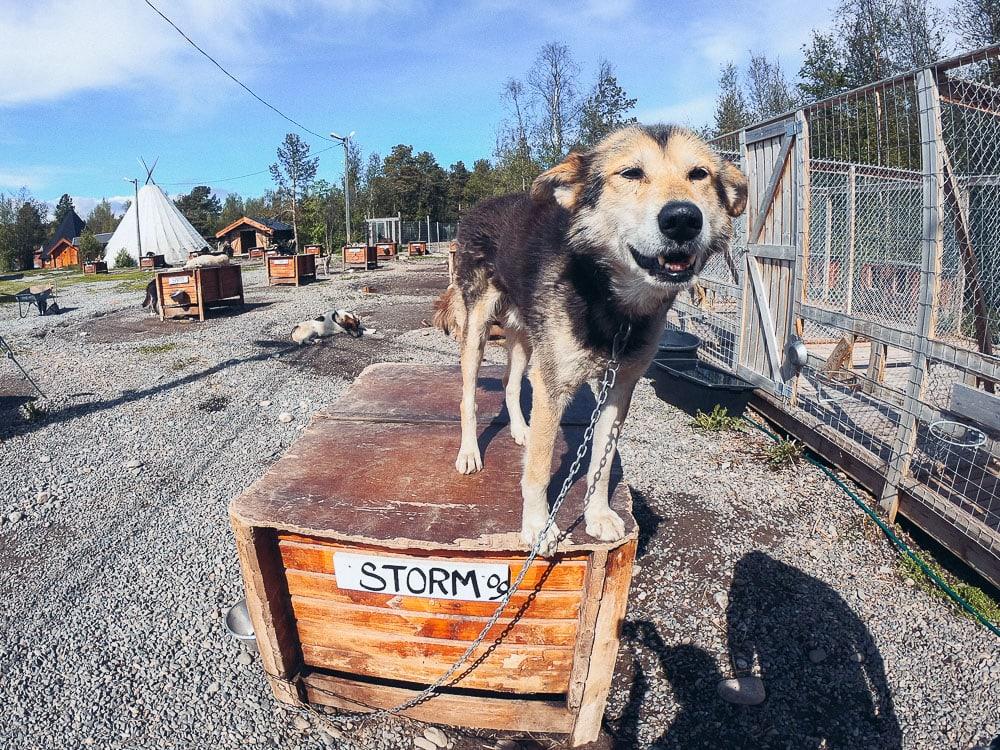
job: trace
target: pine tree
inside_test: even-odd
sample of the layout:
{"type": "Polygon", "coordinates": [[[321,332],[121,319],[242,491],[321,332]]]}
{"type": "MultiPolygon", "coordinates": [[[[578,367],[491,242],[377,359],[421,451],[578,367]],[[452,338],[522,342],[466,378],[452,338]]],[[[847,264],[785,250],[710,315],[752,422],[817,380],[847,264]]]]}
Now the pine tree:
{"type": "Polygon", "coordinates": [[[721,135],[739,130],[751,123],[752,119],[742,90],[740,86],[738,68],[730,61],[722,69],[719,82],[719,92],[716,103],[714,135],[721,135]]]}
{"type": "Polygon", "coordinates": [[[827,35],[813,30],[809,44],[803,47],[804,58],[799,73],[800,80],[797,85],[803,99],[809,102],[821,100],[842,92],[849,88],[845,71],[844,54],[833,35],[827,35]]]}
{"type": "Polygon", "coordinates": [[[579,144],[585,148],[591,147],[607,135],[617,129],[636,122],[635,117],[626,117],[627,113],[635,107],[637,100],[628,96],[617,80],[614,69],[606,59],[600,63],[597,79],[592,90],[583,103],[581,113],[579,144]]]}
{"type": "Polygon", "coordinates": [[[206,238],[212,237],[218,227],[219,217],[222,210],[222,204],[218,197],[212,194],[211,187],[201,185],[193,188],[189,194],[178,197],[174,202],[177,207],[199,233],[206,238]]]}
{"type": "Polygon", "coordinates": [[[280,193],[288,196],[291,206],[293,233],[296,251],[300,249],[298,234],[298,202],[310,188],[318,170],[318,157],[310,157],[310,147],[296,133],[288,133],[277,151],[278,161],[270,166],[270,173],[280,193]]]}
{"type": "Polygon", "coordinates": [[[97,260],[103,257],[104,249],[95,236],[95,234],[89,227],[84,229],[80,237],[79,244],[79,248],[82,261],[86,261],[97,260]]]}
{"type": "Polygon", "coordinates": [[[55,206],[54,211],[53,228],[57,228],[66,215],[67,215],[76,209],[71,198],[68,194],[63,194],[59,199],[55,206]]]}
{"type": "Polygon", "coordinates": [[[46,227],[42,219],[43,205],[28,196],[20,205],[16,212],[14,223],[10,228],[5,239],[7,247],[1,249],[0,262],[9,270],[31,269],[34,264],[34,253],[46,238],[46,227]]]}
{"type": "Polygon", "coordinates": [[[96,234],[114,232],[120,220],[114,213],[110,203],[107,199],[103,198],[91,211],[86,218],[86,223],[87,227],[96,234]]]}
{"type": "Polygon", "coordinates": [[[796,107],[797,99],[782,70],[778,60],[770,60],[763,53],[752,53],[748,63],[746,76],[749,105],[754,120],[759,121],[782,114],[796,107]]]}

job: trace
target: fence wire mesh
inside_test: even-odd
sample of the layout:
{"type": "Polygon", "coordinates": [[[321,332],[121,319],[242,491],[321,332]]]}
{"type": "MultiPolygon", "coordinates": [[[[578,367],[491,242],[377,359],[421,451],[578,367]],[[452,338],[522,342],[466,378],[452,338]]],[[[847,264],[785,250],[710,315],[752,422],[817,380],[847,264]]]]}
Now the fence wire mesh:
{"type": "MultiPolygon", "coordinates": [[[[780,314],[773,316],[778,341],[797,333],[808,346],[809,362],[800,372],[768,388],[782,406],[885,477],[891,491],[900,490],[926,510],[980,549],[1000,558],[1000,396],[1000,361],[995,354],[1000,328],[1000,46],[996,46],[805,107],[796,117],[805,122],[800,156],[804,169],[791,171],[804,222],[795,241],[800,292],[786,325],[780,314]]],[[[704,270],[705,289],[694,299],[679,302],[673,322],[704,338],[703,350],[713,362],[737,371],[772,378],[744,330],[748,306],[760,306],[743,277],[757,250],[748,244],[746,219],[738,223],[733,248],[737,279],[720,257],[704,270]]],[[[765,123],[716,139],[713,144],[723,156],[754,172],[754,162],[746,160],[746,133],[769,126],[765,123]]],[[[748,174],[760,186],[767,176],[748,174]]]]}

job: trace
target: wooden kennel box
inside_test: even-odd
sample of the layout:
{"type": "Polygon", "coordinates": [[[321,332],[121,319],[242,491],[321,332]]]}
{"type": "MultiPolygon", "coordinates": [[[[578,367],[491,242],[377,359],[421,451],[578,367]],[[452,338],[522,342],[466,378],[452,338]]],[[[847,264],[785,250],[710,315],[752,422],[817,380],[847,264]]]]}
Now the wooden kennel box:
{"type": "MultiPolygon", "coordinates": [[[[517,574],[528,553],[519,536],[521,450],[504,430],[486,430],[485,470],[472,476],[457,475],[452,462],[459,439],[460,374],[457,367],[387,364],[368,367],[339,402],[318,416],[276,464],[229,507],[251,616],[264,669],[277,700],[292,703],[302,701],[355,711],[395,707],[443,675],[481,631],[503,589],[517,574]]],[[[445,692],[403,712],[420,720],[468,727],[568,733],[574,746],[597,739],[614,668],[638,539],[629,492],[616,472],[611,503],[626,521],[627,538],[611,545],[588,538],[579,523],[552,558],[537,558],[497,625],[445,692]]],[[[482,426],[504,423],[501,368],[483,367],[479,405],[482,426]]],[[[568,410],[555,463],[582,438],[590,406],[568,410]]],[[[564,530],[582,513],[584,480],[577,481],[557,519],[564,530]]]]}
{"type": "Polygon", "coordinates": [[[168,267],[163,254],[157,254],[159,255],[145,256],[141,257],[139,265],[141,269],[152,270],[168,267]]]}
{"type": "Polygon", "coordinates": [[[421,256],[427,255],[427,242],[410,242],[407,246],[408,257],[421,256]]]}
{"type": "Polygon", "coordinates": [[[85,275],[105,274],[109,273],[106,261],[88,261],[83,264],[83,271],[85,275]]]}
{"type": "Polygon", "coordinates": [[[303,252],[308,255],[321,256],[323,255],[323,246],[315,244],[305,245],[303,252]]]}
{"type": "Polygon", "coordinates": [[[265,263],[268,285],[276,285],[287,284],[299,286],[309,279],[316,281],[316,255],[310,254],[297,254],[293,256],[269,254],[265,257],[265,263]]]}
{"type": "Polygon", "coordinates": [[[266,248],[262,247],[251,247],[248,252],[251,260],[256,259],[263,259],[265,256],[266,248]]]}
{"type": "Polygon", "coordinates": [[[174,269],[157,272],[155,279],[160,308],[160,319],[196,316],[201,321],[205,320],[207,310],[213,307],[245,303],[241,269],[236,264],[188,269],[174,269]]]}
{"type": "Polygon", "coordinates": [[[344,268],[360,268],[368,270],[376,269],[378,266],[378,259],[375,246],[366,245],[348,245],[343,248],[343,262],[344,268]]]}
{"type": "Polygon", "coordinates": [[[377,258],[381,260],[394,259],[397,255],[397,244],[394,242],[380,242],[375,244],[377,258]]]}

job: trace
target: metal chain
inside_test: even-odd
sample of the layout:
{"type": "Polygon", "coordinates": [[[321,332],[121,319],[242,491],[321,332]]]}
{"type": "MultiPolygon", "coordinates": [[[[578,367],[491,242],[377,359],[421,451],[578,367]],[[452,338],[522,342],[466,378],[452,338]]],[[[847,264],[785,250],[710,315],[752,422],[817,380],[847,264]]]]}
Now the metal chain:
{"type": "MultiPolygon", "coordinates": [[[[556,515],[567,497],[571,486],[579,471],[594,434],[601,411],[616,380],[622,352],[631,332],[631,324],[623,324],[613,339],[611,356],[608,361],[598,393],[595,406],[573,462],[549,513],[546,523],[540,532],[521,569],[477,637],[470,644],[466,650],[444,674],[412,698],[391,708],[378,710],[363,715],[362,724],[402,712],[427,700],[437,693],[484,642],[489,632],[496,624],[525,577],[530,567],[540,553],[541,547],[555,521],[556,515]]],[[[606,464],[614,439],[613,434],[600,462],[593,481],[587,489],[583,506],[585,511],[606,464]]],[[[320,714],[325,721],[331,717],[320,714]]],[[[509,626],[504,633],[510,632],[509,626]]]]}

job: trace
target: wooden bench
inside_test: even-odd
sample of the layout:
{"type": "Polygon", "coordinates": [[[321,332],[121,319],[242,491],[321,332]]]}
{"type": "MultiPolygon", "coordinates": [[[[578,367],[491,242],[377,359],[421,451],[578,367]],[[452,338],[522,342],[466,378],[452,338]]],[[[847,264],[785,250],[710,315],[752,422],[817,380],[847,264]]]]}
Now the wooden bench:
{"type": "MultiPolygon", "coordinates": [[[[484,471],[467,477],[456,473],[452,460],[459,441],[459,367],[386,364],[368,367],[336,405],[319,415],[271,469],[230,505],[230,513],[262,665],[277,699],[291,704],[303,701],[354,711],[397,706],[443,675],[478,635],[507,584],[519,573],[528,551],[519,534],[521,451],[506,430],[500,367],[483,367],[478,408],[485,430],[484,471]]],[[[638,537],[629,492],[616,470],[612,479],[612,505],[624,518],[628,535],[618,543],[601,543],[587,536],[578,523],[552,558],[537,558],[494,629],[445,693],[402,712],[418,720],[466,727],[570,734],[573,747],[593,741],[598,737],[616,659],[638,537]]],[[[590,404],[568,408],[554,464],[582,440],[590,404]]],[[[576,481],[556,521],[565,530],[582,514],[586,480],[576,481]]]]}

